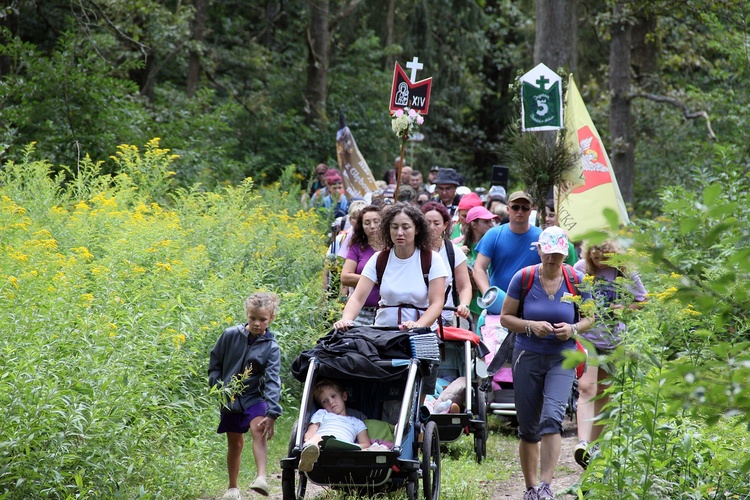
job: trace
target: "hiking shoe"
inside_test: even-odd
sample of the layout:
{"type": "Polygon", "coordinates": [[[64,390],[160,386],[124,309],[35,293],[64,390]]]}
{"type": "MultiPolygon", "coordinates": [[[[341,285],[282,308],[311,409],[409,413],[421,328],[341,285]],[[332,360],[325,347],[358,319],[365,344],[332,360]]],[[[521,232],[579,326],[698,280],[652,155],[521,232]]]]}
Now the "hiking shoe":
{"type": "Polygon", "coordinates": [[[250,489],[264,496],[268,496],[269,492],[269,488],[265,477],[260,476],[255,479],[255,481],[251,484],[250,489]]]}
{"type": "Polygon", "coordinates": [[[301,453],[300,457],[299,470],[303,472],[310,472],[313,468],[320,454],[320,451],[317,444],[309,444],[304,447],[301,453]]]}
{"type": "Polygon", "coordinates": [[[538,491],[537,489],[538,500],[555,500],[555,498],[551,488],[550,484],[545,482],[541,482],[538,491]]]}
{"type": "Polygon", "coordinates": [[[585,470],[588,465],[590,456],[588,450],[589,442],[585,440],[580,440],[574,450],[574,458],[577,463],[585,470]]]}
{"type": "Polygon", "coordinates": [[[531,487],[527,488],[526,492],[524,494],[523,500],[539,500],[539,498],[536,487],[531,487]]]}
{"type": "Polygon", "coordinates": [[[239,489],[237,488],[229,488],[224,494],[221,499],[226,499],[241,500],[241,494],[239,489]]]}

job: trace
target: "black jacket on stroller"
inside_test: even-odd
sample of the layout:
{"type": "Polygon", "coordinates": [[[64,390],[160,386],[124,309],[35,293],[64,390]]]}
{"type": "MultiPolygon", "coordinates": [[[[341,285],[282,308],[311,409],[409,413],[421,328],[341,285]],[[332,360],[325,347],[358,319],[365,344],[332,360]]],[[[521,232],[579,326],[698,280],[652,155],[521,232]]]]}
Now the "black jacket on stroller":
{"type": "Polygon", "coordinates": [[[314,357],[319,361],[319,375],[325,377],[336,377],[371,378],[385,380],[398,377],[408,370],[408,364],[393,364],[390,360],[411,358],[410,334],[396,329],[391,330],[369,327],[357,327],[345,332],[333,330],[319,340],[316,346],[301,353],[293,362],[291,368],[294,377],[304,383],[310,359],[314,357]]]}

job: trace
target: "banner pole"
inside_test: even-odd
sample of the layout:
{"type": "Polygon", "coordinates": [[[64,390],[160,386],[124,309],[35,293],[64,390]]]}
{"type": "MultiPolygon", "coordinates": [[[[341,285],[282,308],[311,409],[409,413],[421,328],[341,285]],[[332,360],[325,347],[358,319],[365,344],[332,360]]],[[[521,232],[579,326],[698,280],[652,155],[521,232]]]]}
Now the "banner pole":
{"type": "Polygon", "coordinates": [[[396,177],[397,184],[394,193],[394,203],[398,201],[399,192],[401,183],[401,176],[403,164],[404,163],[405,153],[406,141],[402,141],[399,164],[397,168],[396,177]]]}

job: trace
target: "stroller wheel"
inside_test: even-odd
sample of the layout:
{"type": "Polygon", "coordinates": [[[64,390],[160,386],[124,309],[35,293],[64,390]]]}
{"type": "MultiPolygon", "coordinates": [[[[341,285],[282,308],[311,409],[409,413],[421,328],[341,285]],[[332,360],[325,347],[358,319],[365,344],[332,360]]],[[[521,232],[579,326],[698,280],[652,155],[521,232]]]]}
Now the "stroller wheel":
{"type": "Polygon", "coordinates": [[[407,500],[416,500],[417,498],[417,482],[415,481],[409,481],[406,485],[407,500]]]}
{"type": "Polygon", "coordinates": [[[298,473],[294,470],[286,469],[282,471],[282,494],[283,500],[300,500],[304,498],[307,482],[307,478],[305,474],[301,472],[298,473]],[[297,478],[298,480],[297,484],[294,483],[297,478]]]}
{"type": "MultiPolygon", "coordinates": [[[[283,500],[300,500],[304,498],[307,482],[307,475],[294,469],[282,469],[282,492],[283,500]]],[[[296,443],[297,429],[297,422],[295,422],[291,431],[287,456],[292,457],[294,447],[296,443]]]]}
{"type": "Polygon", "coordinates": [[[440,496],[440,442],[437,425],[434,421],[430,421],[425,426],[422,447],[422,456],[421,467],[423,486],[423,493],[426,500],[437,500],[440,496]]]}
{"type": "Polygon", "coordinates": [[[476,400],[477,410],[477,418],[483,422],[481,428],[475,430],[474,435],[474,447],[477,463],[481,464],[486,455],[486,445],[488,436],[487,425],[487,405],[485,392],[478,387],[476,400]]]}

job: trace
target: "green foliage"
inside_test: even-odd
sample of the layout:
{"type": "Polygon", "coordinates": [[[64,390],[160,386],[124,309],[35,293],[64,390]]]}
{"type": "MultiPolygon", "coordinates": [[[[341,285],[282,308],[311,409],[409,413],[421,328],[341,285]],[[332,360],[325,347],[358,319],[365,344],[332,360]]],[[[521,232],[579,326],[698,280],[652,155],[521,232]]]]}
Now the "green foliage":
{"type": "Polygon", "coordinates": [[[166,199],[165,186],[175,158],[152,141],[143,153],[133,146],[121,146],[119,157],[123,172],[114,178],[99,175],[99,164],[84,160],[69,184],[60,175],[51,179],[52,164],[36,159],[31,146],[21,163],[7,162],[0,173],[0,227],[3,250],[0,259],[0,317],[6,328],[0,344],[4,368],[0,383],[0,402],[9,416],[0,422],[0,495],[61,498],[70,496],[128,498],[147,495],[194,498],[207,486],[198,470],[224,469],[215,434],[218,405],[206,386],[207,355],[223,329],[244,320],[243,299],[254,290],[275,290],[281,295],[281,309],[274,327],[283,351],[284,406],[293,408],[290,389],[299,386],[290,376],[289,365],[300,349],[313,343],[326,327],[326,303],[319,283],[324,247],[316,215],[286,204],[278,207],[279,189],[257,192],[251,180],[218,192],[177,190],[171,203],[157,203],[154,197],[166,199]]]}
{"type": "Polygon", "coordinates": [[[639,221],[640,228],[620,235],[632,250],[625,262],[637,268],[651,292],[650,301],[643,310],[627,314],[628,333],[623,347],[608,360],[617,368],[608,391],[612,400],[605,410],[607,426],[600,442],[601,453],[585,474],[583,487],[596,497],[637,498],[745,498],[750,492],[746,479],[750,461],[745,443],[750,422],[750,394],[744,382],[749,376],[750,322],[746,313],[750,308],[750,270],[748,244],[750,237],[746,210],[750,180],[747,171],[718,164],[714,170],[690,176],[702,188],[695,193],[678,187],[663,191],[664,216],[652,221],[639,221]]]}

